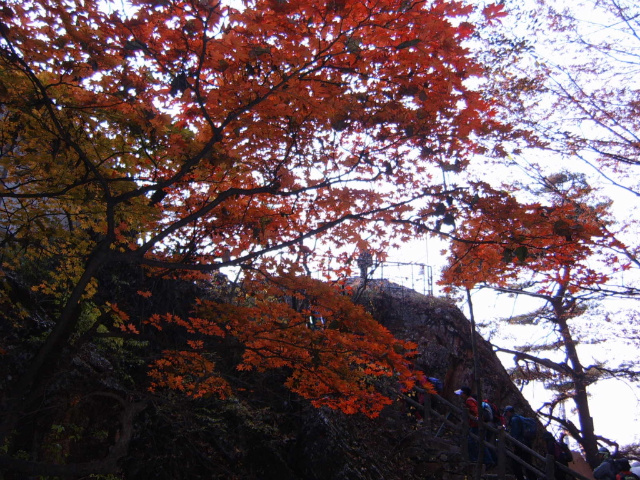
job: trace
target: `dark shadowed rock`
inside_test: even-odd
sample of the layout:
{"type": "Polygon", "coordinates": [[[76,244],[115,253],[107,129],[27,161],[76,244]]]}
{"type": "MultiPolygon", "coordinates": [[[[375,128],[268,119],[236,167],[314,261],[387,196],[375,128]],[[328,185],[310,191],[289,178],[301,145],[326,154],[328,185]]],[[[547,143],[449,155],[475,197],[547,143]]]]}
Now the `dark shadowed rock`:
{"type": "MultiPolygon", "coordinates": [[[[464,385],[470,386],[474,392],[473,359],[471,340],[471,323],[451,300],[423,295],[383,280],[372,282],[360,300],[379,322],[388,328],[396,337],[417,343],[419,355],[415,362],[427,375],[439,378],[443,381],[444,387],[443,396],[453,403],[457,401],[454,391],[464,385]]],[[[521,412],[531,417],[534,413],[528,403],[514,384],[489,343],[476,333],[476,344],[478,352],[483,398],[489,398],[499,406],[513,405],[521,412]]]]}

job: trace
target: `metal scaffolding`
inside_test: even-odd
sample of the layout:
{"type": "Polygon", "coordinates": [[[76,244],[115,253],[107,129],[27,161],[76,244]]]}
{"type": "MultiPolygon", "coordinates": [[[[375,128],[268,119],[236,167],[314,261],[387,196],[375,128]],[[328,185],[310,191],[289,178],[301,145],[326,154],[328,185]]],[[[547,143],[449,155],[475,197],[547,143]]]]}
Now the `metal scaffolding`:
{"type": "Polygon", "coordinates": [[[403,288],[408,288],[426,295],[433,295],[433,270],[431,266],[423,263],[385,261],[377,264],[375,269],[369,277],[373,279],[377,269],[380,280],[386,280],[403,288]]]}

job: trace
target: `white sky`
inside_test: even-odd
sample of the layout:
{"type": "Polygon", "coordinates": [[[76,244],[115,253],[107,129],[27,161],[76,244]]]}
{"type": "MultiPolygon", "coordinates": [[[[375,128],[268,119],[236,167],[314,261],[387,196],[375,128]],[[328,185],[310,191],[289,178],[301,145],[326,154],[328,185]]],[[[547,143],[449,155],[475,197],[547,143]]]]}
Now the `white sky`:
{"type": "MultiPolygon", "coordinates": [[[[636,414],[640,409],[640,391],[637,385],[633,386],[622,380],[609,379],[599,382],[589,387],[590,399],[590,409],[593,417],[596,434],[616,441],[622,445],[640,441],[640,422],[636,414]]],[[[489,290],[475,293],[472,298],[476,322],[485,322],[500,318],[505,318],[531,309],[531,301],[521,296],[517,298],[491,294],[489,290]]],[[[615,338],[611,338],[604,343],[594,346],[581,345],[578,347],[582,363],[587,366],[593,359],[590,351],[595,352],[596,356],[604,354],[613,359],[617,356],[617,348],[615,338]]],[[[551,397],[541,384],[530,384],[523,389],[523,394],[535,410],[551,397]]],[[[517,329],[509,328],[508,333],[515,336],[515,344],[531,341],[531,329],[521,329],[522,333],[518,334],[517,329]]],[[[498,356],[507,369],[513,366],[512,354],[499,354],[498,356]]],[[[566,402],[566,416],[577,420],[570,410],[575,406],[572,402],[566,402]]],[[[637,356],[635,351],[618,353],[623,361],[627,355],[637,356]]],[[[501,346],[515,345],[512,339],[508,344],[495,339],[494,343],[501,346]]],[[[460,305],[464,312],[468,317],[468,306],[460,305]]],[[[541,336],[545,333],[540,329],[541,336]]]]}

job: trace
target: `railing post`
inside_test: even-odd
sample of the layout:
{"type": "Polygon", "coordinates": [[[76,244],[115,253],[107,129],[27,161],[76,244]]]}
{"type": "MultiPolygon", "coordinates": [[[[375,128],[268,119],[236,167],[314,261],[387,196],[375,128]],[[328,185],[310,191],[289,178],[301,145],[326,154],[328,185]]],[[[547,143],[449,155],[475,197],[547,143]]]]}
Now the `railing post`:
{"type": "Polygon", "coordinates": [[[497,436],[497,463],[498,461],[497,470],[498,480],[505,480],[506,474],[506,433],[504,428],[499,428],[497,436]]]}
{"type": "Polygon", "coordinates": [[[466,409],[463,409],[463,413],[461,416],[461,420],[462,424],[461,427],[461,443],[463,446],[462,450],[463,460],[467,464],[469,460],[469,434],[468,413],[466,409]]]}
{"type": "Polygon", "coordinates": [[[479,405],[478,426],[477,453],[476,461],[473,474],[473,480],[480,480],[482,472],[482,465],[484,461],[485,457],[485,453],[487,448],[485,444],[486,436],[486,425],[482,418],[481,404],[479,405]]]}
{"type": "Polygon", "coordinates": [[[555,460],[553,455],[549,454],[546,455],[545,469],[546,479],[549,480],[554,480],[555,476],[555,460]]]}
{"type": "Polygon", "coordinates": [[[428,431],[431,432],[432,423],[432,419],[431,417],[432,413],[431,408],[432,410],[432,403],[431,405],[432,399],[431,395],[427,392],[423,393],[424,402],[424,409],[423,420],[425,427],[427,427],[428,431]]]}

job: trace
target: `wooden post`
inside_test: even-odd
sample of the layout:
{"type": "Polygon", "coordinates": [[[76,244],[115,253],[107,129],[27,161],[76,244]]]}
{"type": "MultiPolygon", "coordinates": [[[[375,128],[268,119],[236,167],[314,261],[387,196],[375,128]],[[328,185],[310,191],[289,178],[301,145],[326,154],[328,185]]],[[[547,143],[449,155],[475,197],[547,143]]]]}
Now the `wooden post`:
{"type": "Polygon", "coordinates": [[[468,451],[469,441],[468,439],[469,435],[468,410],[463,408],[463,413],[461,416],[462,421],[461,430],[461,442],[462,446],[461,450],[463,455],[463,461],[468,464],[469,458],[469,449],[468,451]]]}
{"type": "Polygon", "coordinates": [[[469,315],[471,326],[471,342],[473,361],[474,384],[478,407],[478,420],[479,426],[478,433],[479,437],[478,442],[478,454],[476,467],[473,476],[474,480],[480,480],[482,463],[484,454],[484,448],[485,430],[484,423],[482,419],[482,386],[480,376],[479,362],[476,344],[476,327],[471,296],[469,287],[466,289],[469,311],[469,315]]]}
{"type": "Polygon", "coordinates": [[[424,404],[424,408],[423,419],[424,425],[431,433],[432,421],[432,416],[431,407],[432,409],[431,400],[431,395],[427,392],[423,392],[424,404]]]}
{"type": "Polygon", "coordinates": [[[498,480],[505,480],[506,476],[506,432],[503,428],[499,428],[497,436],[497,460],[498,464],[497,469],[498,480]]]}
{"type": "Polygon", "coordinates": [[[553,455],[549,454],[546,455],[545,470],[546,478],[549,480],[554,480],[555,476],[555,460],[553,455]]]}
{"type": "Polygon", "coordinates": [[[481,401],[478,401],[478,438],[477,455],[475,468],[473,474],[473,480],[480,480],[482,472],[482,465],[484,461],[484,457],[486,448],[485,444],[486,436],[486,428],[485,423],[482,418],[482,408],[481,401]]]}

